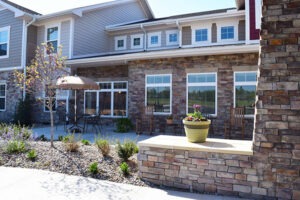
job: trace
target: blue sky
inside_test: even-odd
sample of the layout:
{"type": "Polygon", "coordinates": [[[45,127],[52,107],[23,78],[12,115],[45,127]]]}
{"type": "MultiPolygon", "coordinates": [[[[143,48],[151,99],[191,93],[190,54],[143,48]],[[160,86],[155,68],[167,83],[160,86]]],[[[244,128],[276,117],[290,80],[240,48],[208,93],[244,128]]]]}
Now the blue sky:
{"type": "MultiPolygon", "coordinates": [[[[148,0],[151,7],[156,17],[163,17],[167,16],[187,13],[192,12],[199,12],[209,10],[220,9],[224,8],[235,7],[235,0],[148,0]]],[[[43,14],[47,14],[60,11],[77,7],[79,7],[110,1],[112,0],[9,0],[43,14]]]]}

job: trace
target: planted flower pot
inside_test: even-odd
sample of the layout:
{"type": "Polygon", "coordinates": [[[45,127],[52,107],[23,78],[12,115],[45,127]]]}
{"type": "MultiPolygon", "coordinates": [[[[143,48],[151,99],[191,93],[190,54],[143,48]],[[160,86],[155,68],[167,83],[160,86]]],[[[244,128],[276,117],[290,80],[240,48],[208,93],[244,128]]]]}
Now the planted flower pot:
{"type": "Polygon", "coordinates": [[[183,119],[184,129],[185,129],[185,133],[189,142],[196,143],[201,143],[205,142],[208,134],[209,128],[209,126],[211,122],[210,120],[204,121],[190,121],[183,119]]]}

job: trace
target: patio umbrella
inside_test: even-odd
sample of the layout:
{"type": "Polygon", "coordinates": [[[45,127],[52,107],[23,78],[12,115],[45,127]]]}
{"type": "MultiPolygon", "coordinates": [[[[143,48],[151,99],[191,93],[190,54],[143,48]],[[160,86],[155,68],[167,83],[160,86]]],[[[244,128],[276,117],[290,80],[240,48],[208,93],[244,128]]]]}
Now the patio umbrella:
{"type": "Polygon", "coordinates": [[[75,90],[75,97],[74,110],[75,114],[74,119],[74,126],[70,127],[72,128],[70,129],[79,128],[77,124],[77,90],[99,90],[100,88],[98,84],[92,80],[88,78],[80,76],[63,76],[65,77],[58,78],[58,79],[53,87],[57,89],[68,90],[75,90]]]}

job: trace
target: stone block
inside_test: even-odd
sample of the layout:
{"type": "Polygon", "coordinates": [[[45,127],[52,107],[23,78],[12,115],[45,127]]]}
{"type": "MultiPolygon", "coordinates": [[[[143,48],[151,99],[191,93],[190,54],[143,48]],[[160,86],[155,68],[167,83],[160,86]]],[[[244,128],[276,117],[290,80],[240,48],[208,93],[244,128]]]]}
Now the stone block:
{"type": "Polygon", "coordinates": [[[267,195],[267,190],[265,188],[253,187],[252,188],[252,192],[253,194],[262,195],[264,196],[267,195]]]}
{"type": "Polygon", "coordinates": [[[226,160],[226,165],[229,166],[234,166],[238,167],[239,165],[239,161],[237,160],[226,160]]]}
{"type": "Polygon", "coordinates": [[[272,121],[268,122],[266,122],[266,128],[283,129],[288,129],[288,122],[282,122],[276,121],[278,122],[272,121]]]}
{"type": "Polygon", "coordinates": [[[208,160],[203,159],[199,159],[193,158],[192,160],[192,164],[201,165],[208,165],[208,160]]]}
{"type": "Polygon", "coordinates": [[[299,86],[298,88],[298,83],[296,82],[277,82],[279,83],[275,83],[275,88],[273,89],[282,90],[287,90],[285,91],[290,90],[298,90],[299,86]]]}
{"type": "Polygon", "coordinates": [[[244,169],[244,174],[251,175],[256,175],[257,174],[257,170],[255,169],[244,169]]]}
{"type": "Polygon", "coordinates": [[[158,161],[158,157],[156,156],[148,156],[148,161],[157,162],[158,161]]]}
{"type": "Polygon", "coordinates": [[[269,41],[269,45],[276,45],[276,46],[284,44],[282,43],[284,42],[280,39],[270,39],[269,41]]]}
{"type": "Polygon", "coordinates": [[[247,180],[247,175],[245,174],[235,174],[235,179],[240,180],[247,180]]]}
{"type": "Polygon", "coordinates": [[[142,161],[142,165],[146,167],[154,167],[154,162],[148,161],[142,161]]]}
{"type": "Polygon", "coordinates": [[[294,19],[293,22],[293,26],[296,27],[300,27],[300,19],[294,19]]]}
{"type": "Polygon", "coordinates": [[[172,170],[166,169],[165,172],[165,176],[174,177],[178,177],[179,171],[177,170],[172,170]]]}
{"type": "Polygon", "coordinates": [[[203,173],[207,176],[212,177],[216,177],[216,171],[205,170],[205,173],[203,173]]]}
{"type": "Polygon", "coordinates": [[[293,190],[293,194],[292,199],[295,200],[299,200],[300,198],[300,190],[293,190]]]}
{"type": "Polygon", "coordinates": [[[221,165],[225,165],[225,160],[221,159],[217,160],[213,159],[214,160],[210,159],[209,160],[209,164],[216,164],[221,165]]]}
{"type": "Polygon", "coordinates": [[[214,179],[211,178],[199,177],[197,181],[198,181],[198,183],[210,184],[214,184],[215,183],[214,179]]]}
{"type": "Polygon", "coordinates": [[[228,172],[231,173],[241,173],[242,172],[242,168],[238,167],[229,167],[228,172]]]}
{"type": "Polygon", "coordinates": [[[258,176],[252,175],[247,175],[247,181],[256,182],[258,182],[258,176]]]}
{"type": "Polygon", "coordinates": [[[215,193],[217,189],[216,185],[212,184],[205,184],[205,192],[211,193],[215,193]]]}
{"type": "Polygon", "coordinates": [[[234,174],[233,173],[223,172],[217,172],[217,177],[226,178],[234,179],[232,178],[234,178],[234,174]]]}
{"type": "Polygon", "coordinates": [[[233,191],[239,192],[250,193],[251,191],[251,187],[250,186],[238,185],[233,185],[233,191]]]}
{"type": "Polygon", "coordinates": [[[171,167],[170,166],[169,164],[161,163],[156,162],[155,165],[155,167],[163,169],[167,169],[171,167]]]}

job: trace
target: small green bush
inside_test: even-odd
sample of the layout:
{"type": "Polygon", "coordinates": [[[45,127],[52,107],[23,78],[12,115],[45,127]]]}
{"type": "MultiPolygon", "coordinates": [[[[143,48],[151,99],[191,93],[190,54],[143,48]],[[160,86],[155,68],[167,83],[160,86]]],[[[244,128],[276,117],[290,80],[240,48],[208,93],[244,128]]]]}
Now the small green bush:
{"type": "Polygon", "coordinates": [[[25,98],[25,100],[21,99],[19,101],[14,118],[14,123],[17,124],[24,126],[31,126],[32,124],[32,104],[34,103],[31,97],[27,94],[25,98]]]}
{"type": "Polygon", "coordinates": [[[37,138],[36,140],[41,141],[48,141],[48,140],[43,133],[42,135],[37,138]]]}
{"type": "Polygon", "coordinates": [[[34,161],[36,159],[37,155],[36,151],[33,149],[31,150],[27,153],[27,158],[31,160],[32,161],[34,161]]]}
{"type": "Polygon", "coordinates": [[[90,164],[88,170],[90,173],[94,175],[98,173],[99,172],[98,167],[98,163],[96,162],[94,162],[90,164]]]}
{"type": "Polygon", "coordinates": [[[122,162],[120,166],[120,170],[121,170],[124,176],[130,175],[129,174],[129,167],[127,163],[126,162],[122,162]]]}
{"type": "Polygon", "coordinates": [[[63,141],[65,145],[66,150],[70,152],[77,152],[79,150],[79,146],[80,147],[78,142],[77,139],[76,139],[74,134],[70,135],[69,135],[65,137],[64,137],[63,141]]]}
{"type": "Polygon", "coordinates": [[[6,145],[6,152],[11,154],[16,153],[22,153],[26,151],[25,142],[16,140],[10,140],[12,141],[8,141],[8,143],[6,145]]]}
{"type": "Polygon", "coordinates": [[[58,141],[63,141],[63,138],[65,138],[61,135],[58,136],[58,141]]]}
{"type": "Polygon", "coordinates": [[[88,140],[84,139],[82,139],[81,142],[83,145],[90,145],[90,142],[88,140]]]}
{"type": "Polygon", "coordinates": [[[127,132],[133,128],[133,126],[130,119],[126,118],[119,118],[121,119],[117,119],[116,124],[116,128],[117,126],[116,132],[123,133],[127,132]]]}
{"type": "Polygon", "coordinates": [[[108,155],[110,151],[110,146],[108,140],[102,139],[98,139],[95,141],[96,147],[97,145],[98,151],[99,149],[104,157],[108,156],[108,155]]]}
{"type": "Polygon", "coordinates": [[[127,161],[129,157],[131,157],[137,150],[138,152],[138,148],[136,144],[132,141],[125,141],[124,144],[122,144],[119,142],[117,142],[117,151],[118,155],[123,161],[127,161]]]}

